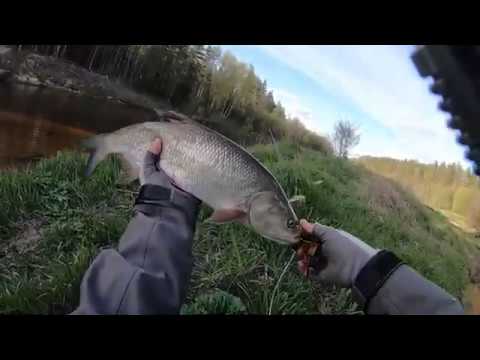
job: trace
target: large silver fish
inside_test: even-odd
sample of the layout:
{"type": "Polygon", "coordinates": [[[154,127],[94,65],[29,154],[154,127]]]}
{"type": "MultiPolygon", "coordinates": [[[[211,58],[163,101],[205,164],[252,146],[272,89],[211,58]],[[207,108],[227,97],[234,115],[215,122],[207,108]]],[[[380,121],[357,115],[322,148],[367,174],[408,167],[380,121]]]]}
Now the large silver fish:
{"type": "Polygon", "coordinates": [[[234,221],[251,226],[258,233],[264,237],[283,244],[294,244],[300,240],[300,231],[297,217],[282,188],[272,174],[256,159],[240,146],[222,135],[173,112],[169,112],[160,117],[162,121],[148,122],[132,125],[108,134],[98,135],[86,141],[83,145],[92,150],[87,169],[87,175],[91,174],[99,162],[112,153],[120,154],[124,161],[124,165],[131,180],[142,177],[141,168],[145,153],[154,137],[161,137],[163,145],[159,165],[172,180],[182,189],[192,194],[214,209],[210,220],[219,223],[234,221]]]}

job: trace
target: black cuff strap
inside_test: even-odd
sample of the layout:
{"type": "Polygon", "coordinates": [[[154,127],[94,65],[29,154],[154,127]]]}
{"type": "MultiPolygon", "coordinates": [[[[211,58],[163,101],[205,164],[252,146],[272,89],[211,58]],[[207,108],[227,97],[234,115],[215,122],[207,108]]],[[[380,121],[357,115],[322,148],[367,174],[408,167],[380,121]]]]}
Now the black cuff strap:
{"type": "Polygon", "coordinates": [[[156,205],[161,206],[166,200],[170,200],[171,196],[171,190],[162,186],[156,185],[146,184],[141,187],[139,193],[135,201],[135,205],[142,205],[140,204],[149,205],[156,205]]]}
{"type": "Polygon", "coordinates": [[[364,311],[368,310],[369,301],[376,295],[379,290],[398,267],[404,263],[396,255],[389,251],[382,250],[370,259],[357,276],[352,288],[353,294],[359,304],[363,307],[364,311]]]}
{"type": "Polygon", "coordinates": [[[195,223],[197,214],[201,201],[193,196],[181,190],[178,190],[173,187],[171,189],[158,185],[146,184],[141,187],[138,195],[135,201],[135,210],[140,212],[150,217],[162,217],[165,212],[174,208],[181,211],[189,218],[191,223],[195,223]]]}

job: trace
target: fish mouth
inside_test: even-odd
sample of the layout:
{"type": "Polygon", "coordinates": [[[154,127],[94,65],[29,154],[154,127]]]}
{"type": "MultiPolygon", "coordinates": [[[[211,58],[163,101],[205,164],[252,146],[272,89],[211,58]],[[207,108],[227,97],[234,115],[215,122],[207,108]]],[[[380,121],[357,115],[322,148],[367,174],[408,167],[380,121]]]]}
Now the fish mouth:
{"type": "Polygon", "coordinates": [[[302,239],[302,235],[300,232],[299,234],[293,237],[294,240],[295,241],[290,243],[293,244],[293,245],[298,243],[302,241],[303,237],[302,239]]]}
{"type": "Polygon", "coordinates": [[[277,240],[279,242],[283,244],[290,245],[295,245],[299,243],[303,240],[301,232],[299,234],[288,238],[285,238],[277,240]]]}

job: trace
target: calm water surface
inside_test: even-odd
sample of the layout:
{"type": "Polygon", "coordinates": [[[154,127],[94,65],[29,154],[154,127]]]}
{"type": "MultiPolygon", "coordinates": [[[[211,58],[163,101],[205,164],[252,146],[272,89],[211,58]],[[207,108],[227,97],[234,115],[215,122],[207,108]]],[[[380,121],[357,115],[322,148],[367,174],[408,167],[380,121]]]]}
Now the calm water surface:
{"type": "Polygon", "coordinates": [[[84,97],[55,90],[29,86],[7,86],[0,84],[0,169],[10,168],[34,161],[40,158],[54,155],[59,150],[76,148],[81,140],[95,133],[108,132],[138,122],[148,121],[150,115],[140,109],[121,104],[84,97]]]}

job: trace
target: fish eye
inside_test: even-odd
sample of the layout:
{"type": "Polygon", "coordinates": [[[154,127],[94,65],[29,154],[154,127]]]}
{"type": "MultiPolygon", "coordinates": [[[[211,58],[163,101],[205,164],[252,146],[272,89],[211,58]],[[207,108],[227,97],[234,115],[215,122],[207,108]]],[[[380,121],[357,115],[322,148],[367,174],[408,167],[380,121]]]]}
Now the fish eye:
{"type": "Polygon", "coordinates": [[[291,229],[295,227],[296,225],[296,224],[295,220],[290,218],[291,219],[288,219],[287,223],[287,227],[291,229]]]}

